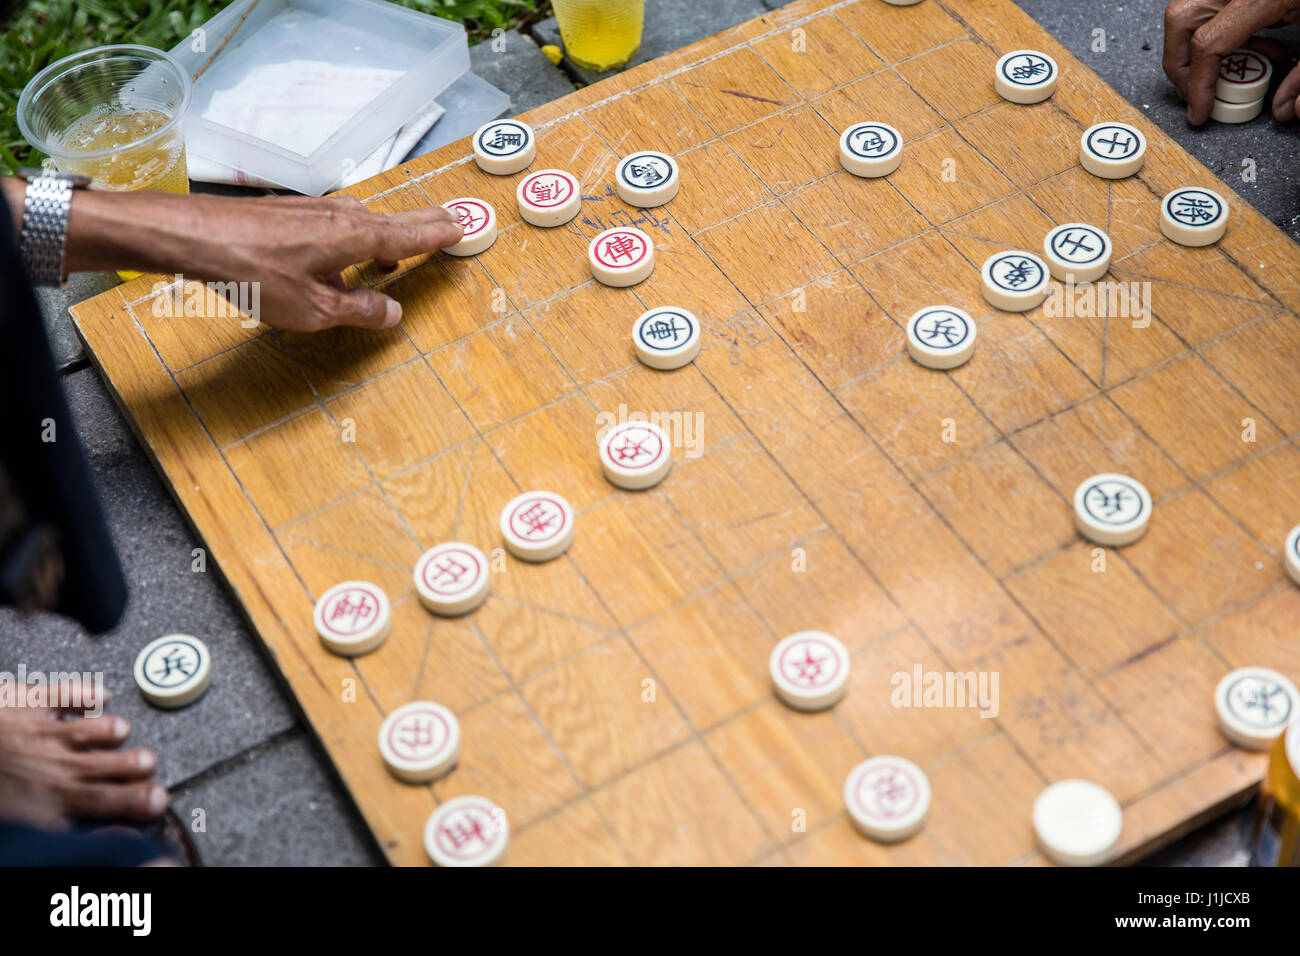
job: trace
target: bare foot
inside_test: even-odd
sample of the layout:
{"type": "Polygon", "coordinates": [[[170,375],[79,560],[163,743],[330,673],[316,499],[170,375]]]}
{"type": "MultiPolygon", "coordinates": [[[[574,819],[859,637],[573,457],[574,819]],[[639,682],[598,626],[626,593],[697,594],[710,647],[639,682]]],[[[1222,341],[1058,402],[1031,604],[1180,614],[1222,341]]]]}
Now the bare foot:
{"type": "MultiPolygon", "coordinates": [[[[156,767],[156,756],[144,749],[120,749],[130,733],[129,724],[122,718],[106,714],[90,717],[52,705],[44,698],[36,706],[0,707],[0,818],[48,828],[66,825],[75,820],[122,818],[143,821],[154,820],[167,810],[167,792],[160,784],[149,780],[156,767]]],[[[92,691],[85,691],[81,707],[93,706],[92,691]]]]}

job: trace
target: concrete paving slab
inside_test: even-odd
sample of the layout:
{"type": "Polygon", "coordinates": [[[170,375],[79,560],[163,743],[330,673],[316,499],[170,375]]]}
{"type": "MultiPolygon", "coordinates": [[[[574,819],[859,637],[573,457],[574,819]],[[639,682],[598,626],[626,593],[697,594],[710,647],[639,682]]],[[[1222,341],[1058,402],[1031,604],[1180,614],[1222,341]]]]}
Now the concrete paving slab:
{"type": "Polygon", "coordinates": [[[298,731],[245,753],[172,795],[172,809],[188,829],[204,865],[279,866],[374,866],[385,862],[378,847],[328,767],[324,756],[305,732],[298,731]]]}
{"type": "Polygon", "coordinates": [[[170,786],[185,780],[295,725],[296,715],[210,563],[202,574],[192,569],[197,542],[92,369],[84,369],[63,378],[132,593],[123,622],[111,633],[91,637],[75,624],[57,615],[39,615],[25,620],[9,609],[0,610],[0,670],[14,672],[20,662],[30,671],[86,671],[102,674],[113,699],[112,710],[132,722],[131,743],[152,748],[159,754],[159,779],[170,786]],[[132,669],[136,653],[154,637],[173,632],[194,633],[206,642],[213,657],[213,684],[200,702],[179,711],[161,711],[145,703],[134,684],[132,669]]]}
{"type": "Polygon", "coordinates": [[[512,100],[511,114],[519,114],[567,94],[574,89],[572,81],[542,53],[538,44],[528,35],[512,30],[494,38],[483,41],[470,49],[471,70],[478,76],[510,95],[512,100]]]}

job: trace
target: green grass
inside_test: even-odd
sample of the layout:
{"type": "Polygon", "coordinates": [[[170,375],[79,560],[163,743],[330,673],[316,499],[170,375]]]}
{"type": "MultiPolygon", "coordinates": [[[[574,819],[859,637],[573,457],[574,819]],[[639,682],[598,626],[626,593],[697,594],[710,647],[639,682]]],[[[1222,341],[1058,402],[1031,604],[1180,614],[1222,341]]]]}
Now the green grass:
{"type": "MultiPolygon", "coordinates": [[[[12,172],[19,165],[32,164],[39,158],[23,139],[15,121],[18,96],[29,79],[51,62],[92,47],[117,43],[135,43],[168,50],[228,4],[231,0],[35,0],[20,2],[3,24],[4,33],[0,53],[0,172],[12,172]]],[[[390,0],[402,6],[463,23],[471,34],[471,44],[491,35],[491,31],[534,18],[548,6],[547,0],[390,0]]]]}

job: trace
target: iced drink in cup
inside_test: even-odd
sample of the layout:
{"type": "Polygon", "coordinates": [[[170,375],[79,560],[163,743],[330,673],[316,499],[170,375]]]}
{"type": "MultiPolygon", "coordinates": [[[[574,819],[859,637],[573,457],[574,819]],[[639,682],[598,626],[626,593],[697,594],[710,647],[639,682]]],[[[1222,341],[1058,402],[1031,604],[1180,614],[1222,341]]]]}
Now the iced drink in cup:
{"type": "Polygon", "coordinates": [[[645,0],[551,0],[556,15],[568,58],[578,66],[602,71],[625,65],[638,50],[641,40],[645,0]]]}
{"type": "MultiPolygon", "coordinates": [[[[60,171],[89,177],[91,188],[118,191],[157,189],[180,194],[190,193],[182,124],[191,99],[191,79],[173,59],[164,52],[138,45],[116,45],[97,48],[59,60],[43,70],[25,87],[18,101],[17,120],[22,133],[33,147],[49,156],[60,171]]],[[[125,279],[135,274],[120,273],[125,279]]]]}

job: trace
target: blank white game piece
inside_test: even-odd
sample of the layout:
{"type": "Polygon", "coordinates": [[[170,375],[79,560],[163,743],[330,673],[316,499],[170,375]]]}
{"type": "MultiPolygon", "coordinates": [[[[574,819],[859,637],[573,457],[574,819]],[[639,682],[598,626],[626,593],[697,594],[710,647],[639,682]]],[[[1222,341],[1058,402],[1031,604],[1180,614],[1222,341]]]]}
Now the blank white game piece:
{"type": "Polygon", "coordinates": [[[516,191],[519,213],[525,221],[535,226],[546,228],[558,227],[571,221],[580,211],[582,199],[580,185],[577,179],[570,173],[555,169],[547,169],[531,173],[520,181],[516,191]]]}
{"type": "Polygon", "coordinates": [[[422,604],[433,613],[443,616],[459,616],[471,612],[483,603],[490,591],[490,569],[486,556],[475,546],[460,542],[448,542],[429,549],[418,559],[413,572],[414,584],[422,604]]]}
{"type": "Polygon", "coordinates": [[[318,634],[326,649],[343,656],[357,656],[368,652],[379,646],[388,636],[391,626],[390,604],[385,592],[374,584],[363,581],[345,581],[330,588],[316,601],[313,617],[318,634]]]}
{"type": "Polygon", "coordinates": [[[664,370],[677,369],[690,363],[699,353],[702,341],[699,320],[690,311],[676,307],[665,307],[647,310],[635,322],[632,332],[633,344],[639,360],[648,367],[664,370]]]}
{"type": "Polygon", "coordinates": [[[888,124],[877,122],[863,122],[845,129],[840,138],[839,145],[840,161],[844,169],[856,176],[866,178],[876,178],[885,176],[897,169],[901,163],[903,139],[898,130],[888,124]]]}
{"type": "Polygon", "coordinates": [[[1228,124],[1242,124],[1255,119],[1262,111],[1265,102],[1263,98],[1246,103],[1231,103],[1215,98],[1209,118],[1216,122],[1228,124]]]}
{"type": "Polygon", "coordinates": [[[481,200],[472,198],[458,198],[444,204],[457,218],[464,231],[462,239],[454,245],[444,248],[444,252],[450,255],[464,257],[477,255],[487,250],[495,242],[498,232],[497,218],[494,208],[489,204],[481,200]]]}
{"type": "Polygon", "coordinates": [[[1180,187],[1167,194],[1161,204],[1161,231],[1168,239],[1181,245],[1195,247],[1210,245],[1221,239],[1226,232],[1230,207],[1225,199],[1217,192],[1199,187],[1180,187]]]}
{"type": "Polygon", "coordinates": [[[914,360],[925,367],[942,370],[958,367],[968,361],[973,354],[977,332],[976,324],[966,311],[950,306],[932,306],[921,309],[912,315],[906,326],[907,350],[914,360]]]}
{"type": "Polygon", "coordinates": [[[628,490],[644,490],[658,484],[668,474],[672,463],[670,438],[661,428],[647,421],[630,421],[610,427],[599,440],[599,453],[604,474],[611,483],[628,490]]]}
{"type": "Polygon", "coordinates": [[[510,175],[521,171],[533,162],[536,156],[536,146],[533,130],[528,124],[512,119],[500,119],[488,123],[478,129],[474,136],[473,145],[475,160],[481,170],[494,175],[510,175]]]}
{"type": "Polygon", "coordinates": [[[1089,127],[1082,135],[1080,145],[1080,163],[1087,171],[1098,177],[1110,179],[1122,179],[1136,174],[1143,166],[1147,145],[1144,135],[1133,126],[1118,122],[1102,122],[1089,127]]]}
{"type": "Polygon", "coordinates": [[[1119,804],[1107,790],[1099,785],[1083,779],[1070,779],[1056,782],[1044,789],[1036,799],[1032,811],[1033,826],[1040,845],[1047,856],[1056,863],[1069,866],[1092,866],[1105,862],[1122,832],[1123,814],[1119,804]]]}
{"type": "Polygon", "coordinates": [[[927,775],[913,762],[901,757],[886,755],[871,758],[857,765],[845,779],[844,800],[854,826],[864,835],[878,842],[891,843],[902,841],[920,831],[924,825],[931,802],[931,790],[927,775]]]}
{"type": "Polygon", "coordinates": [[[383,721],[378,738],[380,752],[390,772],[399,779],[411,783],[426,783],[446,775],[455,766],[460,754],[460,733],[457,718],[450,710],[438,703],[427,701],[417,701],[400,706],[383,721]]]}
{"type": "Polygon", "coordinates": [[[993,307],[1012,312],[1022,312],[1030,310],[1041,304],[1046,297],[1050,273],[1047,266],[1037,255],[1021,250],[1013,250],[994,254],[986,259],[981,269],[982,291],[984,297],[993,307]]]}
{"type": "Polygon", "coordinates": [[[489,800],[479,796],[460,796],[447,801],[431,814],[425,826],[423,837],[426,851],[434,863],[442,867],[478,867],[495,865],[503,859],[507,849],[509,830],[505,812],[489,800]]]}
{"type": "Polygon", "coordinates": [[[507,549],[518,559],[533,562],[545,562],[563,554],[573,542],[575,530],[575,516],[572,508],[563,497],[549,491],[529,491],[511,500],[502,511],[500,525],[507,549]]]}
{"type": "Polygon", "coordinates": [[[885,3],[896,6],[907,6],[914,5],[922,1],[920,0],[884,0],[885,3]]]}
{"type": "Polygon", "coordinates": [[[1057,226],[1048,233],[1044,241],[1044,256],[1052,276],[1062,281],[1071,281],[1077,283],[1092,282],[1101,278],[1108,269],[1112,254],[1112,244],[1107,234],[1096,227],[1085,223],[1072,222],[1057,226]]]}
{"type": "Polygon", "coordinates": [[[769,667],[776,695],[791,708],[802,711],[819,711],[833,706],[846,694],[850,672],[850,658],[846,647],[832,635],[818,631],[802,631],[786,636],[773,648],[769,660],[769,667]]]}
{"type": "Polygon", "coordinates": [[[1259,751],[1268,749],[1300,712],[1300,692],[1292,681],[1276,671],[1261,667],[1243,667],[1230,672],[1221,679],[1215,689],[1215,704],[1220,728],[1225,736],[1239,747],[1259,751]]]}
{"type": "Polygon", "coordinates": [[[616,167],[615,182],[618,195],[628,204],[642,208],[661,206],[674,198],[679,190],[679,168],[672,156],[656,151],[641,151],[623,158],[616,167]]]}
{"type": "Polygon", "coordinates": [[[995,89],[1002,98],[1014,103],[1026,105],[1040,102],[1048,98],[1055,92],[1059,78],[1059,69],[1054,59],[1042,52],[1031,50],[1018,50],[1003,55],[997,62],[994,75],[995,89]]]}
{"type": "Polygon", "coordinates": [[[1215,90],[1215,98],[1226,103],[1252,103],[1265,97],[1268,92],[1273,72],[1272,65],[1268,58],[1252,50],[1241,49],[1222,58],[1215,90]]]}
{"type": "Polygon", "coordinates": [[[1147,530],[1153,510],[1152,500],[1146,488],[1137,480],[1125,475],[1112,473],[1100,473],[1087,478],[1077,486],[1073,499],[1077,529],[1089,540],[1105,546],[1122,546],[1137,541],[1147,530]]]}
{"type": "Polygon", "coordinates": [[[206,645],[196,637],[183,634],[171,634],[155,639],[141,650],[134,663],[134,678],[142,694],[148,702],[160,708],[173,709],[182,707],[198,699],[208,688],[211,676],[211,659],[206,645]]]}
{"type": "Polygon", "coordinates": [[[590,242],[588,252],[589,264],[594,278],[606,285],[619,288],[632,286],[648,278],[654,267],[654,243],[647,234],[638,229],[620,226],[607,229],[600,233],[590,242]]]}
{"type": "Polygon", "coordinates": [[[1284,566],[1288,574],[1294,582],[1300,585],[1300,525],[1296,525],[1287,535],[1284,546],[1284,566]]]}

